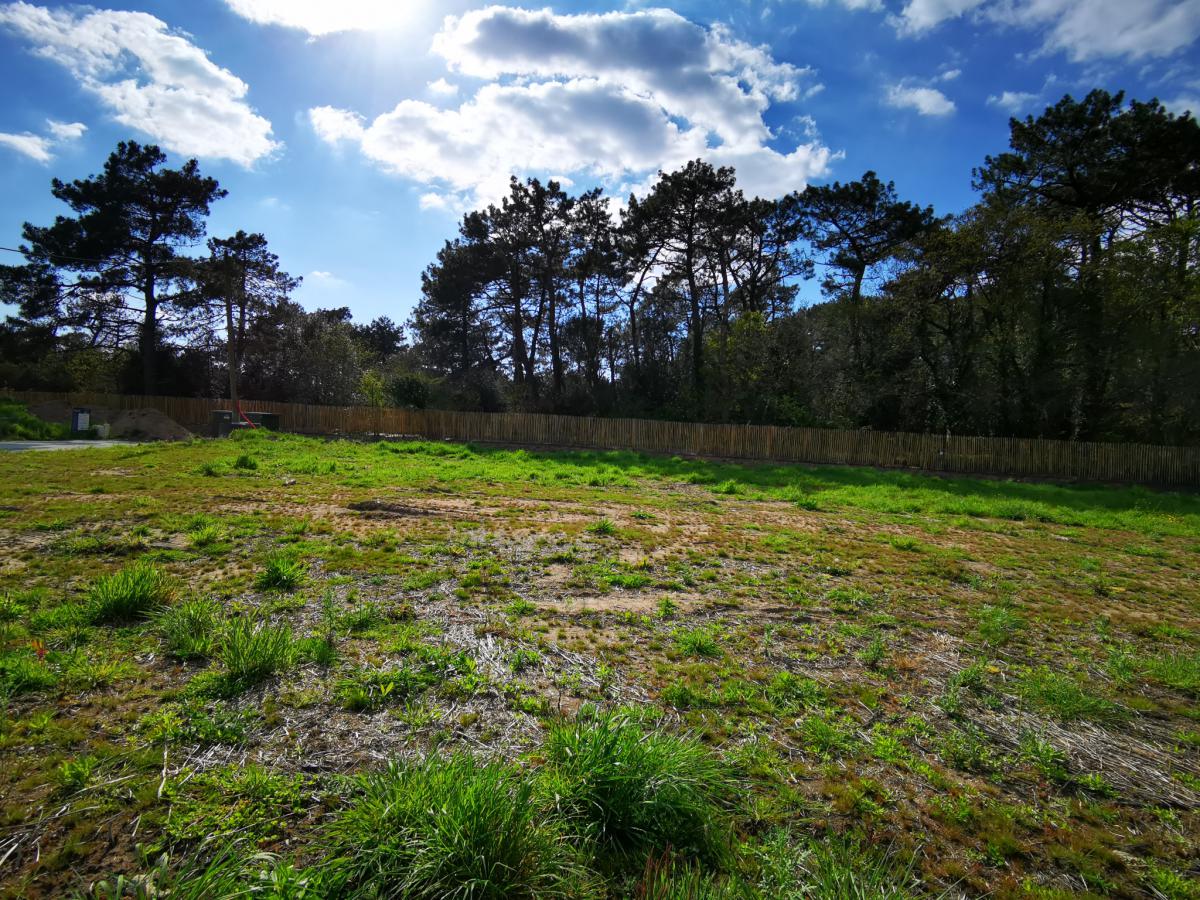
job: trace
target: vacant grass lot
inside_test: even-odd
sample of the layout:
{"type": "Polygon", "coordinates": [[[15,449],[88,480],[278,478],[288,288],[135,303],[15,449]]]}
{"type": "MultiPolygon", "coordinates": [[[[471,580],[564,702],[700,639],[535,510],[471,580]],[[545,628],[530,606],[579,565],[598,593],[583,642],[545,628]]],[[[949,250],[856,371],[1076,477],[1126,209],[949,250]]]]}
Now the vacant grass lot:
{"type": "Polygon", "coordinates": [[[0,894],[124,896],[707,897],[1116,896],[1200,897],[1200,497],[1155,492],[932,478],[867,470],[732,465],[607,453],[531,453],[423,443],[354,443],[242,433],[237,440],[0,457],[0,894]]]}

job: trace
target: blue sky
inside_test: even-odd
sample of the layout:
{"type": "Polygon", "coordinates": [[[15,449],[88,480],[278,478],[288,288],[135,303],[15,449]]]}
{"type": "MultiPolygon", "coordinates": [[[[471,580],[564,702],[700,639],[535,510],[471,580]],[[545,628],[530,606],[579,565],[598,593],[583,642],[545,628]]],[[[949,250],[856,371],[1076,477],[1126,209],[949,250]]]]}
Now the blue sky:
{"type": "Polygon", "coordinates": [[[22,221],[45,223],[61,210],[49,193],[49,180],[96,173],[117,141],[129,137],[162,145],[175,163],[192,155],[231,192],[215,206],[208,230],[219,237],[240,228],[264,232],[289,271],[306,277],[298,298],[308,307],[349,305],[357,319],[406,318],[419,294],[420,276],[465,209],[498,196],[509,173],[566,178],[578,190],[599,183],[615,193],[642,192],[659,167],[672,168],[697,155],[736,166],[746,192],[773,195],[874,169],[906,197],[952,213],[972,203],[971,168],[1006,145],[1008,116],[1035,113],[1067,92],[1080,96],[1093,87],[1124,90],[1141,100],[1156,96],[1175,111],[1200,110],[1200,0],[767,0],[763,2],[561,3],[548,7],[411,0],[194,0],[190,2],[115,2],[94,6],[0,2],[0,78],[6,88],[0,114],[0,246],[17,246],[22,221]]]}

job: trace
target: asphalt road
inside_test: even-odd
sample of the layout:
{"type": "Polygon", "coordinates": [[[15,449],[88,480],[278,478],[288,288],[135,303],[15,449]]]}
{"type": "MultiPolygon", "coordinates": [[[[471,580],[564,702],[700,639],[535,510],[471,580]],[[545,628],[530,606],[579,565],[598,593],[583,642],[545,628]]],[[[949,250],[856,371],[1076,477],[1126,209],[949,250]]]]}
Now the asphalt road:
{"type": "Polygon", "coordinates": [[[31,450],[40,451],[66,450],[123,446],[128,446],[136,442],[109,440],[78,440],[56,441],[0,441],[0,452],[14,452],[31,450]]]}

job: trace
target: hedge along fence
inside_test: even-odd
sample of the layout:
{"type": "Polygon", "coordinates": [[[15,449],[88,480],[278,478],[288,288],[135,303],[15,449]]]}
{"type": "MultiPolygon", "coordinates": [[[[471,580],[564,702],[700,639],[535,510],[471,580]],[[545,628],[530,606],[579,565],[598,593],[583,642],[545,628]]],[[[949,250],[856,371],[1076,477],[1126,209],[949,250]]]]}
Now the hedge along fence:
{"type": "MultiPolygon", "coordinates": [[[[781,462],[873,466],[980,475],[1067,479],[1084,481],[1200,487],[1200,448],[1019,438],[978,437],[747,425],[594,418],[521,413],[486,413],[343,406],[323,406],[252,400],[243,402],[243,411],[279,413],[283,431],[321,435],[382,433],[420,436],[429,439],[640,452],[781,462]]],[[[207,433],[211,411],[230,408],[227,399],[10,391],[4,393],[29,403],[64,402],[76,406],[158,409],[192,431],[207,433]]]]}

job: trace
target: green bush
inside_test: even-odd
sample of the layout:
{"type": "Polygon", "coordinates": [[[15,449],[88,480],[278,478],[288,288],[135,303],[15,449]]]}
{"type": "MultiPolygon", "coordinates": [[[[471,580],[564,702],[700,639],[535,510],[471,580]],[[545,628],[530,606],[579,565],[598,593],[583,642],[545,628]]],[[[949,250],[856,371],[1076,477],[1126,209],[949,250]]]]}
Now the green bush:
{"type": "Polygon", "coordinates": [[[55,440],[64,439],[70,436],[69,428],[63,425],[48,423],[30,414],[25,404],[10,398],[0,398],[0,440],[55,440]]]}
{"type": "Polygon", "coordinates": [[[592,842],[621,860],[640,863],[648,853],[670,848],[680,855],[710,862],[725,862],[729,856],[731,832],[727,814],[736,788],[729,768],[697,741],[656,731],[646,731],[622,714],[607,713],[552,727],[544,746],[549,764],[549,789],[557,808],[575,834],[592,842]]]}
{"type": "Polygon", "coordinates": [[[170,578],[152,564],[139,562],[100,578],[90,588],[87,599],[88,616],[93,623],[122,622],[145,618],[170,601],[174,592],[170,578]]]}
{"type": "Polygon", "coordinates": [[[581,876],[560,831],[541,815],[531,781],[511,766],[498,762],[480,762],[465,754],[447,757],[432,756],[419,763],[392,763],[384,772],[358,777],[359,796],[330,825],[335,854],[345,862],[349,885],[356,896],[423,898],[513,898],[577,896],[570,883],[581,876]]]}

